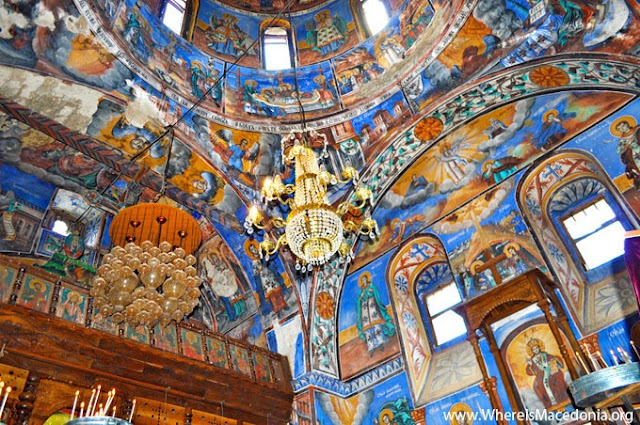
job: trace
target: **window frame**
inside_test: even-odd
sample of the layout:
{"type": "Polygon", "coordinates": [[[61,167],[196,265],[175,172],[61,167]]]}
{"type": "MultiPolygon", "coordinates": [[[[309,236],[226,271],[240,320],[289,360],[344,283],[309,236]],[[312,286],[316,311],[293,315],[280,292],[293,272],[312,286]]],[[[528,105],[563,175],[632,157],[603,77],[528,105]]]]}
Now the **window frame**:
{"type": "Polygon", "coordinates": [[[282,25],[278,25],[274,23],[274,25],[268,26],[263,28],[261,32],[261,41],[260,39],[261,46],[262,60],[261,60],[263,68],[268,71],[285,71],[293,68],[295,63],[294,60],[295,60],[294,53],[292,45],[292,34],[289,28],[282,25]],[[289,67],[285,68],[271,69],[267,68],[267,37],[279,38],[283,38],[286,42],[287,49],[289,53],[289,67]],[[279,36],[267,34],[268,30],[272,28],[275,28],[284,30],[285,34],[279,36]]]}
{"type": "Polygon", "coordinates": [[[189,6],[189,0],[164,0],[160,9],[159,17],[162,24],[177,35],[184,38],[186,23],[187,25],[187,13],[189,6]],[[180,31],[179,33],[175,33],[171,28],[164,23],[164,19],[166,14],[168,5],[175,7],[177,9],[182,11],[182,21],[180,31]],[[181,3],[185,3],[183,7],[181,3]]]}
{"type": "Polygon", "coordinates": [[[607,226],[616,222],[620,223],[623,228],[625,228],[625,224],[623,220],[621,220],[616,209],[606,197],[602,194],[595,197],[591,200],[583,204],[580,204],[574,208],[567,211],[557,217],[557,220],[562,227],[562,233],[568,237],[564,238],[571,244],[570,249],[574,255],[576,255],[583,270],[588,273],[614,261],[621,256],[615,257],[593,268],[588,268],[582,253],[577,244],[580,241],[588,237],[597,233],[607,227],[607,226]],[[614,213],[614,218],[600,225],[597,229],[592,232],[582,236],[578,239],[574,239],[564,223],[567,219],[589,208],[602,200],[604,201],[614,213]]]}
{"type": "Polygon", "coordinates": [[[446,341],[441,343],[438,339],[433,320],[445,313],[452,311],[457,314],[453,309],[465,301],[461,293],[455,278],[449,281],[436,286],[435,288],[421,295],[421,299],[428,322],[430,332],[432,336],[434,348],[435,347],[441,348],[449,344],[455,344],[459,338],[466,337],[466,324],[463,317],[463,322],[465,327],[465,331],[462,335],[457,335],[446,341]],[[459,302],[452,305],[436,314],[432,315],[429,309],[427,299],[432,295],[450,285],[453,285],[459,296],[459,302]]]}
{"type": "Polygon", "coordinates": [[[85,225],[84,221],[78,221],[70,215],[64,212],[60,211],[56,209],[50,209],[46,214],[44,219],[41,225],[41,227],[54,234],[62,238],[66,237],[57,232],[53,231],[53,227],[56,221],[61,221],[67,224],[68,228],[68,233],[72,233],[71,232],[74,227],[81,235],[84,235],[84,231],[85,225]]]}
{"type": "MultiPolygon", "coordinates": [[[[351,10],[357,24],[357,26],[361,34],[367,39],[375,36],[379,33],[373,34],[370,29],[364,10],[363,3],[369,0],[351,0],[350,5],[351,10]]],[[[392,18],[392,12],[391,6],[387,0],[380,0],[383,4],[390,22],[392,18]]]]}
{"type": "Polygon", "coordinates": [[[388,2],[384,0],[378,0],[384,7],[385,11],[387,15],[387,21],[382,29],[374,34],[371,29],[369,23],[367,19],[367,15],[365,12],[364,4],[369,1],[377,1],[375,0],[360,0],[359,3],[360,8],[360,12],[362,16],[362,22],[364,23],[365,31],[367,35],[367,38],[373,37],[378,35],[383,29],[387,27],[392,18],[390,7],[388,2]]]}

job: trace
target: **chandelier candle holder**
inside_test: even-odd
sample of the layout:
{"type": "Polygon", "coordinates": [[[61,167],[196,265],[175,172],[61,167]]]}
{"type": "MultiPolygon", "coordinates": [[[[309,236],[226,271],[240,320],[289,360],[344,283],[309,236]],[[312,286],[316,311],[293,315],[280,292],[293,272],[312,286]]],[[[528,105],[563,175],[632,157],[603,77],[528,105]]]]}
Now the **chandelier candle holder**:
{"type": "Polygon", "coordinates": [[[270,226],[277,228],[284,228],[284,232],[275,243],[266,236],[260,244],[260,255],[268,260],[281,246],[288,245],[297,258],[296,269],[305,272],[330,260],[338,252],[341,262],[352,260],[354,255],[352,251],[353,247],[347,243],[350,234],[374,239],[379,232],[376,221],[364,210],[371,200],[371,192],[365,188],[360,188],[355,191],[355,203],[345,201],[335,207],[330,204],[327,197],[327,186],[352,182],[357,183],[359,176],[356,168],[348,167],[343,170],[340,178],[322,169],[318,164],[318,158],[311,146],[322,146],[321,158],[327,158],[327,137],[313,129],[303,129],[301,133],[293,131],[282,140],[282,150],[283,162],[290,166],[295,163],[295,184],[284,184],[279,174],[265,179],[261,192],[263,203],[278,202],[289,207],[290,211],[285,219],[275,217],[267,220],[255,205],[250,208],[244,226],[249,234],[254,233],[254,228],[265,229],[270,226]]]}
{"type": "Polygon", "coordinates": [[[201,243],[202,235],[198,222],[186,212],[166,204],[139,204],[120,211],[113,220],[110,229],[110,234],[114,247],[105,255],[94,279],[90,294],[93,298],[94,307],[116,324],[125,321],[132,327],[140,326],[153,327],[158,322],[163,328],[172,321],[179,322],[199,304],[201,281],[195,268],[196,258],[192,254],[201,243]]]}

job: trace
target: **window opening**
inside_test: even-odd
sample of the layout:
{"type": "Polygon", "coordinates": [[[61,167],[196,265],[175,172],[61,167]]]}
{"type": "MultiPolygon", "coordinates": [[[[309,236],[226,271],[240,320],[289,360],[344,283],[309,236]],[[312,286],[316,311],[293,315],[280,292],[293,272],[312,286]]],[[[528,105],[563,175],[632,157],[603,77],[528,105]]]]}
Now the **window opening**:
{"type": "Polygon", "coordinates": [[[162,17],[162,23],[178,35],[182,35],[182,28],[185,15],[186,7],[186,0],[167,0],[165,3],[163,12],[162,17]]]}
{"type": "Polygon", "coordinates": [[[386,6],[382,0],[364,0],[362,3],[362,10],[364,17],[370,36],[373,36],[385,28],[390,18],[386,6]]]}
{"type": "Polygon", "coordinates": [[[270,70],[280,70],[292,68],[292,63],[291,52],[289,46],[289,37],[286,29],[281,27],[269,27],[265,29],[263,37],[263,50],[265,69],[270,70]]]}
{"type": "Polygon", "coordinates": [[[622,224],[617,218],[614,211],[604,198],[579,210],[562,221],[569,235],[572,239],[583,261],[586,270],[591,270],[624,254],[624,238],[625,230],[622,224]]]}
{"type": "Polygon", "coordinates": [[[64,220],[60,219],[56,219],[53,224],[51,230],[53,232],[65,237],[68,236],[69,232],[69,227],[67,223],[64,220]]]}
{"type": "Polygon", "coordinates": [[[466,333],[466,326],[463,318],[451,308],[463,301],[455,283],[451,282],[433,292],[425,296],[425,302],[431,322],[434,333],[436,345],[440,345],[452,340],[466,333]]]}

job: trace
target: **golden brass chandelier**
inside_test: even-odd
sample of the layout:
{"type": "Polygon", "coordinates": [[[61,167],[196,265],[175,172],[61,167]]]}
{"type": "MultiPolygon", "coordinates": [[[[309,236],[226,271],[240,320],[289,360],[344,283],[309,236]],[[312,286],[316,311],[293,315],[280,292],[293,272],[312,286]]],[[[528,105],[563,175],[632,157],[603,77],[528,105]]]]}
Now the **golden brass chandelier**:
{"type": "Polygon", "coordinates": [[[318,158],[312,146],[322,146],[321,157],[327,157],[327,136],[312,129],[307,129],[303,127],[302,131],[292,131],[282,141],[282,150],[283,162],[287,165],[295,164],[295,184],[284,184],[279,174],[265,179],[261,192],[263,203],[278,202],[289,207],[290,211],[285,218],[275,217],[265,221],[265,217],[255,205],[251,207],[244,225],[249,234],[253,233],[254,228],[265,229],[270,226],[277,228],[284,228],[284,233],[274,243],[267,234],[260,244],[260,255],[268,260],[281,246],[288,245],[297,258],[296,269],[305,272],[330,260],[338,251],[341,261],[349,261],[353,259],[352,246],[348,243],[350,234],[375,238],[378,232],[377,222],[364,210],[371,198],[371,191],[365,188],[360,188],[355,191],[355,203],[345,201],[334,207],[328,202],[327,189],[330,185],[343,184],[353,181],[357,182],[359,176],[356,168],[348,167],[343,170],[340,178],[321,168],[318,163],[318,158]]]}

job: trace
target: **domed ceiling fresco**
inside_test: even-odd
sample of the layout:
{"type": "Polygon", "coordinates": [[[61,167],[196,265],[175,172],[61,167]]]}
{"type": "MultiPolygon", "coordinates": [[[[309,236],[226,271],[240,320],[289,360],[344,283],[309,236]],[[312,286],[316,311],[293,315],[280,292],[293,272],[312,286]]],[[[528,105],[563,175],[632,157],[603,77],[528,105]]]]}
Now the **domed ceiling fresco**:
{"type": "MultiPolygon", "coordinates": [[[[126,0],[3,0],[0,5],[0,202],[11,194],[30,215],[35,227],[15,239],[11,222],[0,229],[0,251],[38,264],[47,263],[60,239],[48,226],[58,216],[80,223],[85,244],[82,263],[73,278],[89,284],[101,257],[109,250],[108,224],[121,207],[142,202],[170,203],[191,213],[201,225],[204,241],[198,252],[198,271],[204,282],[200,305],[188,320],[194,325],[288,355],[297,396],[292,423],[381,423],[383,410],[413,424],[419,408],[435,417],[455,404],[452,394],[474,407],[490,406],[470,343],[461,337],[438,345],[424,297],[451,281],[465,301],[519,274],[537,268],[556,279],[572,324],[582,336],[618,329],[635,307],[619,300],[630,284],[619,265],[596,273],[581,271],[563,233],[548,230],[559,221],[554,212],[577,196],[549,189],[569,179],[584,202],[597,194],[620,203],[626,229],[637,227],[640,210],[637,125],[640,118],[639,93],[640,5],[634,0],[456,0],[452,1],[388,0],[389,22],[380,33],[369,36],[358,1],[293,1],[287,10],[283,1],[189,1],[183,39],[160,23],[161,2],[126,0]],[[378,240],[354,240],[356,257],[349,266],[335,261],[304,275],[294,270],[292,254],[286,249],[267,262],[257,255],[257,240],[242,227],[250,205],[259,203],[262,181],[276,172],[291,180],[294,172],[283,164],[281,140],[292,129],[300,129],[302,120],[328,138],[328,155],[323,166],[335,175],[349,165],[360,171],[360,183],[373,192],[371,211],[381,230],[378,240]],[[275,23],[288,29],[296,67],[279,71],[264,70],[263,31],[275,23]],[[364,324],[366,314],[375,314],[376,326],[364,324]]],[[[337,204],[354,196],[351,185],[330,192],[330,201],[337,204]]],[[[540,327],[535,314],[518,319],[520,324],[540,327]]],[[[511,327],[503,331],[505,344],[518,340],[511,327]]],[[[108,321],[96,321],[103,330],[116,332],[108,321]]],[[[173,351],[170,337],[162,348],[173,351]]]]}

